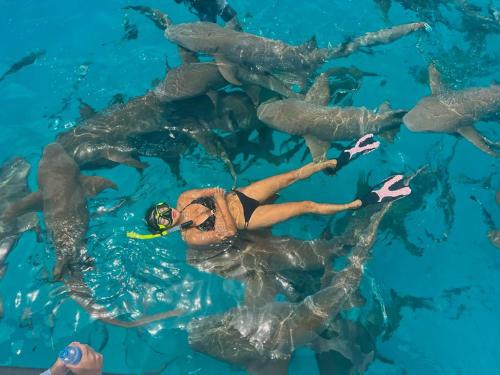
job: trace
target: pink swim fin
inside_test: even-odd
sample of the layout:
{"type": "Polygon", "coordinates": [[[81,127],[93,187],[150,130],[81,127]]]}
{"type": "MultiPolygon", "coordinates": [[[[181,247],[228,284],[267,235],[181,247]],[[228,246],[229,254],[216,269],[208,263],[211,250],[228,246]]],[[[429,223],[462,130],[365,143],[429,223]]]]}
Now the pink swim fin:
{"type": "Polygon", "coordinates": [[[371,192],[362,198],[361,199],[362,203],[362,207],[371,204],[379,203],[383,203],[396,200],[407,196],[411,194],[411,188],[405,184],[404,176],[400,174],[389,177],[374,187],[372,188],[371,192]]]}
{"type": "Polygon", "coordinates": [[[374,135],[370,133],[365,135],[352,144],[342,151],[342,152],[337,159],[337,163],[336,172],[351,161],[362,155],[369,153],[375,150],[380,146],[380,142],[374,140],[374,135]]]}

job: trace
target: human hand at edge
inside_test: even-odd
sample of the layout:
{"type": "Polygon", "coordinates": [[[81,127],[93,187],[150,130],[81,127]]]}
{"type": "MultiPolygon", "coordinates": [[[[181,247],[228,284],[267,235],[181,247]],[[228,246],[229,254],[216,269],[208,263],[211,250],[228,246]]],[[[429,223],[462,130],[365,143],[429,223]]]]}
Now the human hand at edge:
{"type": "Polygon", "coordinates": [[[79,348],[82,352],[82,357],[78,365],[65,365],[70,370],[76,375],[102,375],[103,359],[101,354],[93,350],[90,346],[76,342],[72,342],[69,346],[75,346],[79,348]]]}
{"type": "Polygon", "coordinates": [[[63,362],[59,357],[54,364],[50,367],[50,371],[52,375],[65,375],[67,374],[69,370],[68,369],[63,362]]]}

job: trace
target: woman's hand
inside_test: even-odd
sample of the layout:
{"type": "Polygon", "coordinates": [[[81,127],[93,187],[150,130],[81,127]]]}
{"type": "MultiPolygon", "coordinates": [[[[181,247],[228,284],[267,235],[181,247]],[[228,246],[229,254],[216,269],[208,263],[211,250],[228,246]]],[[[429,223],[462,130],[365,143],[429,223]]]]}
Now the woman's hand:
{"type": "Polygon", "coordinates": [[[219,187],[215,187],[217,188],[214,188],[214,197],[217,198],[221,198],[219,197],[225,198],[225,189],[219,187]]]}

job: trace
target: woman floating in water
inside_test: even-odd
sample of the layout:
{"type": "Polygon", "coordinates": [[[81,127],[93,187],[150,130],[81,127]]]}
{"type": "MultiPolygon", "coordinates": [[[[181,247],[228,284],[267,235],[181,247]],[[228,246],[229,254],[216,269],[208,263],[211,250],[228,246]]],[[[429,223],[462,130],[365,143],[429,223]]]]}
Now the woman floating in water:
{"type": "Polygon", "coordinates": [[[255,230],[269,227],[297,216],[308,214],[330,215],[344,210],[355,209],[374,203],[385,202],[405,196],[411,193],[410,187],[403,185],[403,175],[395,175],[385,180],[380,188],[374,189],[367,195],[345,204],[318,203],[310,201],[293,202],[273,204],[277,192],[297,181],[305,179],[317,172],[328,169],[337,171],[359,156],[375,150],[379,146],[379,142],[374,141],[372,133],[361,138],[352,146],[342,151],[338,158],[317,163],[312,163],[295,170],[258,181],[247,186],[227,193],[221,188],[213,188],[189,190],[179,196],[176,209],[163,202],[150,207],[146,212],[145,218],[152,235],[141,235],[131,232],[126,234],[132,238],[147,239],[163,236],[175,230],[181,230],[183,239],[190,245],[206,245],[220,242],[235,235],[238,230],[255,230]]]}

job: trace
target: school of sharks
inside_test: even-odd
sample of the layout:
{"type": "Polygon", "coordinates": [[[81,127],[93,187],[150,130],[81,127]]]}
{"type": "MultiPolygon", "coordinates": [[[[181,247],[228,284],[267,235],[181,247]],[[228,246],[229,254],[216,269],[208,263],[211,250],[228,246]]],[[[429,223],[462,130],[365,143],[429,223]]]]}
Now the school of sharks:
{"type": "MultiPolygon", "coordinates": [[[[355,107],[348,100],[364,80],[377,75],[376,66],[368,73],[353,67],[330,66],[333,61],[417,34],[432,38],[432,22],[446,22],[442,15],[422,6],[414,13],[422,19],[412,23],[398,24],[379,30],[369,30],[336,46],[322,47],[314,37],[299,46],[246,32],[236,13],[218,9],[217,14],[225,14],[224,26],[199,15],[202,20],[179,24],[162,10],[136,5],[123,8],[154,24],[167,40],[177,46],[181,65],[168,69],[164,79],[144,95],[125,101],[119,100],[99,113],[83,101],[80,106],[80,121],[72,128],[62,131],[43,149],[37,169],[37,191],[29,191],[28,182],[31,166],[22,155],[4,162],[0,170],[0,279],[7,270],[7,259],[23,232],[35,231],[39,241],[47,241],[55,253],[51,280],[62,283],[68,296],[95,318],[105,323],[128,329],[187,314],[182,310],[172,310],[136,318],[116,315],[96,302],[84,279],[85,272],[94,266],[85,246],[91,218],[87,202],[105,189],[119,190],[119,186],[104,177],[83,175],[81,171],[115,167],[121,164],[142,172],[149,165],[140,157],[158,157],[167,164],[180,185],[187,185],[180,161],[199,144],[210,157],[221,162],[235,183],[248,164],[260,159],[278,167],[306,147],[309,159],[322,162],[333,143],[353,141],[367,134],[393,141],[395,132],[402,126],[415,133],[432,132],[457,136],[457,142],[468,142],[473,152],[485,153],[493,159],[499,156],[500,142],[482,135],[475,127],[475,123],[500,120],[500,85],[494,81],[490,86],[457,88],[449,87],[436,64],[430,61],[427,71],[429,95],[421,98],[413,108],[394,108],[382,99],[378,108],[355,107]],[[276,155],[272,132],[288,133],[287,150],[276,155]],[[39,218],[43,218],[46,235],[41,234],[39,218]]],[[[193,318],[187,325],[190,346],[195,350],[236,366],[252,374],[287,374],[289,363],[296,348],[307,346],[314,350],[320,374],[362,374],[375,359],[386,360],[378,354],[375,345],[377,337],[388,337],[397,328],[399,311],[404,307],[433,309],[429,300],[395,294],[387,306],[390,322],[375,307],[368,323],[347,319],[341,312],[368,303],[359,290],[365,264],[371,257],[378,229],[388,230],[401,239],[410,253],[419,256],[421,250],[407,238],[404,224],[400,218],[419,207],[430,190],[440,190],[442,195],[453,194],[446,185],[447,166],[430,164],[406,174],[406,183],[412,186],[414,193],[411,199],[366,207],[345,218],[334,234],[329,227],[318,240],[302,240],[289,236],[277,236],[266,230],[244,233],[237,237],[230,250],[217,247],[188,249],[186,263],[199,270],[242,282],[245,287],[244,299],[238,307],[219,314],[193,318]],[[346,267],[339,270],[332,265],[342,258],[346,267]],[[278,295],[285,296],[285,301],[275,301],[278,295]]],[[[462,10],[464,22],[481,22],[483,34],[500,32],[500,12],[490,7],[486,15],[464,1],[454,1],[452,5],[462,10]]],[[[15,79],[16,73],[43,58],[46,52],[40,49],[14,63],[0,78],[0,82],[15,79]]],[[[480,206],[490,228],[488,238],[494,246],[500,247],[500,233],[486,207],[480,206]]],[[[441,199],[447,223],[451,227],[454,197],[441,199]]],[[[125,38],[137,39],[137,28],[127,21],[125,38]]],[[[390,1],[375,1],[387,22],[390,1]]]]}

